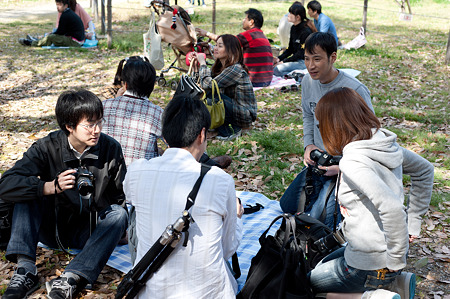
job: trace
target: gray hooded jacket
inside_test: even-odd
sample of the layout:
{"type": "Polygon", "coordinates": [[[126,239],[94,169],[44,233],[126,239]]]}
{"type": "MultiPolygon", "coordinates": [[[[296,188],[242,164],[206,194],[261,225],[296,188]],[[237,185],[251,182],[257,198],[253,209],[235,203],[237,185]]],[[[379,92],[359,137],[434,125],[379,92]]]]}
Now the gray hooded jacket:
{"type": "Polygon", "coordinates": [[[406,212],[403,203],[404,199],[402,183],[402,172],[403,150],[396,142],[396,135],[388,130],[380,129],[374,133],[373,137],[369,140],[354,141],[345,146],[343,150],[343,157],[339,165],[342,174],[338,196],[342,211],[345,218],[343,228],[348,244],[345,250],[345,258],[348,265],[361,270],[376,270],[384,268],[398,270],[406,267],[406,257],[408,249],[408,233],[406,212]]]}

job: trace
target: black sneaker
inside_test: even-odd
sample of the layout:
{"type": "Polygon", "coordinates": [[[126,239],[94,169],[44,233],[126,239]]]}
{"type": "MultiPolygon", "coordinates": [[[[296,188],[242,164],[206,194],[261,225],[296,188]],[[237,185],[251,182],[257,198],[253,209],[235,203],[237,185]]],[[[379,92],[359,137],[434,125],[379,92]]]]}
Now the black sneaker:
{"type": "Polygon", "coordinates": [[[27,46],[31,46],[32,41],[28,39],[20,38],[19,41],[20,44],[27,46]]]}
{"type": "Polygon", "coordinates": [[[70,299],[76,296],[76,294],[80,291],[78,287],[78,283],[75,279],[62,276],[49,281],[51,282],[46,282],[46,288],[48,293],[47,298],[52,299],[70,299]]]}
{"type": "Polygon", "coordinates": [[[35,37],[29,34],[27,34],[26,39],[30,40],[31,41],[38,41],[38,38],[35,37]]]}
{"type": "Polygon", "coordinates": [[[29,272],[26,272],[25,268],[17,268],[16,272],[14,273],[6,290],[2,297],[4,299],[20,299],[25,298],[36,290],[39,286],[39,280],[37,274],[35,275],[29,272]]]}

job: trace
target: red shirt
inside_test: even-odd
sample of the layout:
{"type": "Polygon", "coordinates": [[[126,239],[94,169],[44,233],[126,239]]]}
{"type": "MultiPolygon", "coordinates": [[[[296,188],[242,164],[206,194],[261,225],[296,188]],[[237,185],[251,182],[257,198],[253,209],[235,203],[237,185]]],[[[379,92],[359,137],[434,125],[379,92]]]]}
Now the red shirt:
{"type": "Polygon", "coordinates": [[[261,87],[270,85],[273,75],[273,58],[271,46],[268,40],[262,31],[257,28],[253,28],[237,35],[243,49],[244,59],[244,64],[248,67],[250,79],[254,87],[261,87]]]}

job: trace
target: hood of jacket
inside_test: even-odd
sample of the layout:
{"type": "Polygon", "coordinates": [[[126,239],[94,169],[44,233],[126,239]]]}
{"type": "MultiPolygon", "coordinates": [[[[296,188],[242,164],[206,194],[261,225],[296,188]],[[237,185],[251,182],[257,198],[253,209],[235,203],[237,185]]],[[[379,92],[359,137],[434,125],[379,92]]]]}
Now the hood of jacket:
{"type": "Polygon", "coordinates": [[[391,131],[381,128],[373,133],[372,139],[366,140],[361,140],[352,142],[345,146],[343,150],[343,156],[356,158],[358,156],[363,155],[373,160],[390,169],[396,168],[402,165],[403,159],[403,154],[400,147],[396,141],[397,135],[391,131]]]}

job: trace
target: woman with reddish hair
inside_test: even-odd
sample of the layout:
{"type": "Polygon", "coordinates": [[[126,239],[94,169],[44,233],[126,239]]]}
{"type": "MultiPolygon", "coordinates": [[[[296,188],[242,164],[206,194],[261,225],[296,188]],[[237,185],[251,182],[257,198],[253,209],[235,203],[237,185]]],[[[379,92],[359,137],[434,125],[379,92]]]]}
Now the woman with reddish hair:
{"type": "Polygon", "coordinates": [[[197,59],[200,65],[199,73],[201,86],[208,92],[212,89],[212,80],[214,79],[217,83],[224,102],[225,110],[225,121],[223,125],[217,128],[219,140],[231,140],[241,135],[241,129],[250,127],[256,119],[257,113],[257,105],[253,90],[253,86],[250,80],[247,67],[243,64],[243,55],[242,48],[239,41],[236,36],[228,34],[220,36],[214,49],[214,56],[216,60],[211,69],[207,68],[205,56],[193,54],[193,58],[197,59]]]}
{"type": "Polygon", "coordinates": [[[401,272],[405,266],[409,240],[406,211],[403,204],[404,200],[402,181],[402,171],[403,151],[396,141],[397,135],[380,127],[380,122],[357,92],[345,87],[332,90],[323,96],[316,106],[315,115],[319,122],[319,128],[326,151],[332,155],[342,155],[339,165],[340,172],[336,188],[337,192],[336,198],[339,202],[344,219],[343,224],[343,232],[348,245],[334,252],[327,257],[311,272],[310,279],[314,290],[319,293],[328,293],[327,298],[400,298],[399,292],[403,298],[414,298],[415,274],[401,272]],[[399,286],[397,282],[407,282],[408,285],[399,286]]]}

